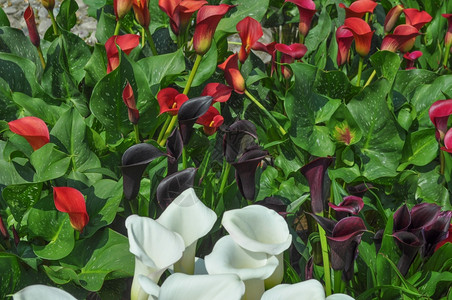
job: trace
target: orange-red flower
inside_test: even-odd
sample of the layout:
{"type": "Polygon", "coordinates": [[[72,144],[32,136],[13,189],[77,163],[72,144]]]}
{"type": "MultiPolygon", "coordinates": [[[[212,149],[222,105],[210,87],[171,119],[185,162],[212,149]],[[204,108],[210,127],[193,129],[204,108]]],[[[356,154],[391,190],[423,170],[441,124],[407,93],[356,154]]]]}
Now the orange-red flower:
{"type": "Polygon", "coordinates": [[[354,38],[353,33],[344,26],[339,26],[336,32],[336,39],[338,46],[337,63],[339,67],[349,61],[349,56],[350,48],[354,38]]]}
{"type": "Polygon", "coordinates": [[[148,29],[150,22],[149,4],[149,0],[133,0],[133,8],[135,16],[136,19],[141,26],[148,29]]]}
{"type": "Polygon", "coordinates": [[[68,213],[69,215],[71,225],[75,230],[82,231],[89,221],[89,217],[86,209],[86,205],[84,197],[82,193],[76,189],[69,187],[54,187],[53,190],[54,201],[56,209],[62,212],[68,213]]]}
{"type": "Polygon", "coordinates": [[[220,83],[208,83],[203,90],[201,94],[201,96],[209,96],[213,97],[213,102],[225,102],[230,98],[233,88],[230,87],[220,83]]]}
{"type": "Polygon", "coordinates": [[[348,7],[347,7],[342,3],[339,4],[339,7],[344,8],[346,12],[346,18],[356,17],[357,18],[361,18],[367,13],[373,13],[374,10],[377,5],[377,3],[371,0],[359,0],[354,2],[348,7]]]}
{"type": "Polygon", "coordinates": [[[225,119],[221,116],[219,112],[215,107],[211,106],[206,113],[197,119],[196,123],[202,125],[203,125],[204,132],[208,135],[213,135],[217,130],[223,123],[225,119]]]}
{"type": "Polygon", "coordinates": [[[160,9],[166,13],[170,19],[170,25],[171,29],[175,35],[179,35],[180,33],[184,33],[194,12],[198,11],[202,6],[209,2],[202,0],[159,0],[159,5],[160,9]]]}
{"type": "Polygon", "coordinates": [[[403,58],[406,59],[406,70],[415,69],[414,64],[417,59],[423,55],[424,54],[420,51],[414,51],[412,52],[406,52],[403,58]]]}
{"type": "Polygon", "coordinates": [[[30,5],[29,5],[25,11],[24,16],[25,21],[28,29],[30,40],[35,47],[39,47],[40,45],[40,37],[37,28],[36,24],[33,10],[30,5]]]}
{"type": "Polygon", "coordinates": [[[448,29],[445,36],[445,42],[444,40],[445,46],[449,46],[452,44],[452,14],[442,14],[442,16],[448,20],[448,29]]]}
{"type": "Polygon", "coordinates": [[[404,13],[406,18],[406,24],[413,26],[417,29],[420,30],[425,24],[429,23],[432,19],[432,18],[428,13],[424,11],[420,11],[417,9],[412,8],[408,8],[403,10],[404,13]]]}
{"type": "Polygon", "coordinates": [[[372,38],[374,31],[372,31],[368,23],[363,20],[359,18],[353,17],[345,19],[344,24],[345,28],[351,31],[354,37],[355,43],[355,48],[357,53],[362,57],[367,56],[370,50],[372,38]]]}
{"type": "Polygon", "coordinates": [[[418,30],[414,27],[410,25],[398,25],[395,29],[393,34],[386,35],[382,42],[381,46],[381,50],[385,50],[395,52],[399,50],[402,52],[408,52],[414,45],[416,37],[420,34],[418,30]]]}
{"type": "Polygon", "coordinates": [[[133,49],[139,45],[140,36],[133,34],[125,34],[127,35],[113,36],[106,41],[105,45],[108,63],[107,66],[107,74],[114,70],[119,66],[119,52],[117,46],[119,46],[122,51],[128,55],[133,49]]]}
{"type": "Polygon", "coordinates": [[[213,36],[218,25],[218,24],[222,18],[234,5],[221,4],[219,5],[206,5],[199,9],[197,16],[195,32],[193,38],[193,45],[195,52],[199,55],[204,55],[210,48],[213,36]]]}
{"type": "Polygon", "coordinates": [[[119,20],[123,18],[131,9],[133,0],[114,0],[113,2],[115,17],[116,15],[116,20],[119,20]]]}
{"type": "Polygon", "coordinates": [[[16,120],[9,122],[8,124],[11,131],[25,138],[32,147],[35,150],[39,149],[50,141],[49,132],[47,127],[44,121],[36,117],[30,117],[26,117],[16,120]]]}
{"type": "Polygon", "coordinates": [[[239,53],[238,57],[241,63],[243,64],[248,56],[253,46],[259,39],[259,38],[263,36],[263,33],[261,25],[258,21],[250,17],[246,17],[235,26],[241,39],[242,43],[239,53]]]}
{"type": "Polygon", "coordinates": [[[404,8],[403,5],[399,4],[399,5],[394,6],[388,13],[385,18],[384,25],[384,29],[385,33],[387,33],[391,31],[394,27],[397,22],[398,19],[403,11],[404,8]]]}
{"type": "Polygon", "coordinates": [[[243,94],[245,90],[245,81],[238,68],[238,56],[237,54],[233,54],[226,59],[226,61],[219,65],[217,66],[221,69],[224,70],[224,76],[226,81],[230,86],[234,88],[234,91],[240,94],[243,94]]]}
{"type": "Polygon", "coordinates": [[[126,87],[124,89],[122,94],[122,98],[124,102],[128,109],[128,115],[129,121],[133,124],[137,124],[139,120],[139,113],[138,109],[137,109],[132,87],[131,87],[130,83],[127,83],[126,87]]]}
{"type": "Polygon", "coordinates": [[[299,11],[300,18],[299,27],[299,32],[304,38],[308,34],[310,27],[311,22],[313,17],[316,12],[316,7],[314,1],[310,0],[285,0],[285,2],[289,2],[294,3],[297,7],[299,11]]]}
{"type": "Polygon", "coordinates": [[[188,100],[188,97],[184,94],[179,93],[176,89],[172,88],[165,88],[160,90],[157,96],[157,100],[159,104],[160,108],[160,114],[167,112],[173,116],[177,115],[180,107],[184,103],[188,100]]]}

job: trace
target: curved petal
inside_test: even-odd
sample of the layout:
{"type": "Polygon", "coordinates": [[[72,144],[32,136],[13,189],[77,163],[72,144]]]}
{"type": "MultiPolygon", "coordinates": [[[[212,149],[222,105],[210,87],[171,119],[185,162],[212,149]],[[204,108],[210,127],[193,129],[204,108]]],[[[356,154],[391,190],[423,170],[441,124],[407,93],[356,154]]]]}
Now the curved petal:
{"type": "Polygon", "coordinates": [[[427,227],[428,226],[435,222],[440,212],[441,207],[433,203],[423,203],[415,205],[410,211],[411,219],[411,223],[409,227],[410,230],[414,230],[427,227]]]}
{"type": "Polygon", "coordinates": [[[181,105],[188,100],[187,96],[179,93],[176,89],[172,88],[164,88],[158,92],[157,96],[157,100],[159,104],[160,110],[160,114],[167,112],[173,116],[177,114],[181,105]]]}
{"type": "Polygon", "coordinates": [[[411,222],[411,216],[408,209],[406,205],[404,204],[394,213],[393,217],[394,221],[393,226],[393,230],[394,232],[398,231],[402,231],[407,229],[411,222]]]}
{"type": "Polygon", "coordinates": [[[26,23],[31,43],[36,47],[40,47],[40,38],[35,19],[34,15],[34,11],[30,5],[29,4],[24,13],[24,19],[26,23]]]}
{"type": "Polygon", "coordinates": [[[432,19],[432,17],[425,11],[419,11],[418,9],[412,8],[407,8],[402,11],[405,15],[406,19],[406,23],[415,27],[416,29],[420,30],[425,24],[429,23],[432,19]]]}
{"type": "Polygon", "coordinates": [[[193,187],[194,183],[194,179],[196,174],[197,168],[187,168],[187,169],[174,173],[166,177],[161,181],[157,187],[156,196],[157,201],[160,206],[164,209],[169,206],[171,202],[183,192],[189,188],[193,187]]]}
{"type": "Polygon", "coordinates": [[[266,291],[262,296],[261,300],[280,300],[295,299],[300,298],[300,294],[304,299],[315,300],[325,300],[325,295],[324,288],[320,282],[314,279],[310,279],[305,281],[293,284],[281,284],[271,289],[266,291]]]}
{"type": "Polygon", "coordinates": [[[192,98],[185,102],[180,108],[178,114],[179,128],[184,145],[187,145],[192,134],[193,129],[193,125],[196,123],[197,119],[206,113],[211,105],[213,98],[210,96],[202,96],[198,97],[192,98]]]}
{"type": "Polygon", "coordinates": [[[24,117],[17,120],[11,121],[8,124],[11,131],[25,138],[32,147],[35,150],[39,149],[50,141],[49,131],[44,121],[36,117],[28,116],[30,117],[24,117]]]}
{"type": "Polygon", "coordinates": [[[238,54],[232,54],[221,64],[217,66],[224,71],[224,76],[226,81],[230,86],[234,88],[234,91],[240,94],[243,94],[245,90],[245,81],[238,68],[238,54]]]}
{"type": "Polygon", "coordinates": [[[204,88],[201,94],[201,96],[212,96],[213,98],[213,102],[226,102],[230,97],[233,90],[232,88],[223,84],[219,83],[208,83],[204,88]]]}
{"type": "Polygon", "coordinates": [[[252,47],[263,35],[261,24],[256,20],[248,16],[243,19],[237,23],[236,28],[241,39],[242,43],[238,56],[239,60],[243,64],[247,58],[250,52],[252,47]]]}
{"type": "Polygon", "coordinates": [[[348,197],[344,197],[342,202],[337,205],[331,204],[333,203],[328,203],[329,206],[334,210],[338,212],[346,212],[355,215],[359,213],[364,206],[364,203],[362,198],[355,196],[346,196],[348,197]]]}
{"type": "Polygon", "coordinates": [[[298,43],[296,43],[289,45],[281,44],[277,44],[275,45],[275,49],[297,60],[301,59],[306,54],[307,50],[306,46],[302,44],[298,43]]]}
{"type": "Polygon", "coordinates": [[[288,249],[292,241],[292,236],[290,235],[287,223],[278,213],[270,209],[260,205],[250,205],[243,208],[226,211],[223,216],[222,224],[235,242],[243,248],[255,252],[263,252],[272,255],[277,255],[288,249]]]}
{"type": "Polygon", "coordinates": [[[357,18],[361,18],[367,13],[368,13],[372,14],[377,4],[375,1],[369,0],[359,0],[354,2],[348,7],[347,7],[342,3],[339,4],[339,7],[344,8],[346,12],[346,18],[356,17],[357,18]]]}
{"type": "Polygon", "coordinates": [[[447,125],[449,117],[452,113],[452,99],[445,100],[439,100],[433,103],[429,109],[429,116],[431,121],[434,125],[436,129],[436,137],[438,141],[443,140],[447,130],[447,125]]]}
{"type": "Polygon", "coordinates": [[[327,299],[324,300],[354,300],[354,298],[350,296],[345,294],[337,293],[338,294],[333,294],[325,298],[327,299]]]}
{"type": "Polygon", "coordinates": [[[404,8],[403,5],[399,4],[390,9],[385,18],[384,25],[384,29],[385,33],[387,33],[391,31],[394,27],[398,20],[404,8]]]}
{"type": "Polygon", "coordinates": [[[355,40],[355,45],[356,51],[361,57],[365,57],[369,53],[371,45],[372,38],[374,31],[371,31],[370,27],[367,22],[359,18],[353,17],[347,18],[344,22],[344,26],[352,32],[355,40]]]}
{"type": "Polygon", "coordinates": [[[448,22],[448,29],[445,36],[444,42],[445,46],[450,46],[452,43],[452,14],[442,14],[442,17],[446,18],[448,22]]]}
{"type": "Polygon", "coordinates": [[[128,113],[129,121],[133,124],[137,124],[139,120],[139,112],[137,108],[136,109],[136,104],[134,95],[133,90],[130,84],[130,83],[127,82],[127,84],[123,91],[122,96],[123,101],[127,107],[128,109],[128,113]]]}
{"type": "Polygon", "coordinates": [[[214,107],[210,106],[207,112],[197,119],[196,123],[204,126],[204,131],[207,135],[211,135],[215,133],[219,127],[223,124],[224,120],[224,119],[220,114],[218,110],[214,107]]]}
{"type": "Polygon", "coordinates": [[[382,42],[381,46],[381,50],[387,50],[392,52],[396,52],[398,50],[405,52],[409,51],[413,47],[415,40],[416,36],[420,34],[418,30],[414,27],[410,25],[398,25],[395,30],[393,34],[386,35],[382,42]]]}
{"type": "Polygon", "coordinates": [[[321,158],[318,158],[309,163],[301,168],[301,173],[307,178],[310,189],[311,201],[312,210],[314,213],[318,213],[323,212],[324,206],[323,184],[325,173],[327,169],[333,160],[331,157],[325,157],[321,158]]]}
{"type": "Polygon", "coordinates": [[[12,295],[14,300],[25,300],[46,299],[72,300],[76,300],[77,299],[67,292],[58,288],[37,284],[39,285],[30,285],[23,289],[12,295]]]}
{"type": "Polygon", "coordinates": [[[72,227],[77,230],[81,232],[86,225],[89,221],[89,217],[86,209],[86,205],[85,200],[83,194],[76,189],[69,187],[53,187],[53,193],[55,206],[59,211],[64,212],[69,214],[70,222],[72,227]]]}
{"type": "Polygon", "coordinates": [[[349,61],[349,54],[350,48],[354,38],[353,33],[344,26],[339,26],[336,32],[336,39],[338,46],[337,63],[339,67],[349,61]]]}
{"type": "Polygon", "coordinates": [[[300,18],[299,25],[299,31],[302,36],[306,37],[309,31],[312,19],[316,12],[316,7],[314,1],[310,0],[285,0],[285,2],[289,2],[294,3],[297,7],[299,11],[300,18]]]}

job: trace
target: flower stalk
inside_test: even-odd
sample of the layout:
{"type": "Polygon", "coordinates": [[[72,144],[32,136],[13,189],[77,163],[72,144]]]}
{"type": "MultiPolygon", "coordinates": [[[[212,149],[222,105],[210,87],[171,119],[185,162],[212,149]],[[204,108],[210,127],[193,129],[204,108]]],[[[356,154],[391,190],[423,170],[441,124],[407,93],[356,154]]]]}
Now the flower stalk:
{"type": "Polygon", "coordinates": [[[53,30],[55,35],[59,35],[59,32],[58,27],[56,22],[55,17],[52,10],[48,10],[49,15],[51,19],[53,30]]]}
{"type": "Polygon", "coordinates": [[[116,23],[115,30],[113,35],[115,35],[115,36],[119,34],[120,26],[121,26],[120,23],[121,20],[119,18],[116,23]]]}
{"type": "Polygon", "coordinates": [[[360,86],[361,77],[363,66],[363,59],[364,61],[363,57],[360,57],[358,68],[357,81],[356,86],[360,86]]]}
{"type": "MultiPolygon", "coordinates": [[[[318,227],[320,240],[322,252],[323,266],[324,270],[324,274],[325,288],[326,296],[328,296],[332,294],[331,281],[330,266],[328,248],[328,244],[327,242],[325,230],[318,223],[318,227]]],[[[323,212],[317,215],[323,216],[323,212]]]]}
{"type": "Polygon", "coordinates": [[[158,55],[156,47],[151,34],[148,28],[146,28],[144,29],[146,34],[147,40],[152,52],[153,56],[157,56],[158,55]]]}
{"type": "Polygon", "coordinates": [[[42,51],[39,45],[37,48],[36,46],[36,48],[38,52],[39,56],[43,69],[45,69],[46,65],[43,55],[42,51]]]}

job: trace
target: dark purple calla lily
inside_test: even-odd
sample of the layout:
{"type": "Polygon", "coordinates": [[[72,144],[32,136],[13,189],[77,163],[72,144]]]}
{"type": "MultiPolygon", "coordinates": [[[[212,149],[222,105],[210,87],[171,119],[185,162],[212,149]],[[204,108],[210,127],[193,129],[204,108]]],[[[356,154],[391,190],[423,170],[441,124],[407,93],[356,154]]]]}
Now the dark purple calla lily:
{"type": "Polygon", "coordinates": [[[452,215],[452,211],[443,211],[438,214],[437,220],[430,225],[424,228],[424,234],[425,242],[424,247],[422,252],[424,257],[428,257],[432,255],[437,245],[448,237],[451,219],[452,215]]]}
{"type": "Polygon", "coordinates": [[[224,130],[226,132],[224,136],[223,143],[223,153],[228,163],[232,163],[236,160],[238,156],[245,152],[245,150],[251,146],[256,145],[255,141],[257,138],[257,134],[255,125],[249,121],[245,120],[238,120],[224,130]]]}
{"type": "Polygon", "coordinates": [[[434,125],[436,129],[435,135],[438,142],[443,140],[447,131],[447,125],[449,117],[452,113],[452,99],[445,100],[438,100],[432,104],[429,110],[429,116],[431,121],[434,125]]]}
{"type": "Polygon", "coordinates": [[[416,205],[411,209],[410,213],[411,217],[411,221],[410,225],[408,229],[411,231],[415,231],[420,229],[424,229],[426,227],[431,225],[437,218],[440,212],[441,207],[433,203],[422,203],[416,205]]]}
{"type": "Polygon", "coordinates": [[[337,205],[331,203],[327,203],[332,209],[336,211],[336,218],[339,220],[344,218],[350,215],[351,214],[355,215],[359,213],[364,206],[364,203],[362,198],[355,196],[346,196],[348,197],[344,197],[342,202],[337,205]]]}
{"type": "Polygon", "coordinates": [[[268,155],[267,151],[254,148],[245,152],[239,159],[237,162],[231,164],[235,169],[235,176],[238,187],[240,192],[245,199],[250,200],[255,200],[255,173],[258,166],[264,158],[268,155]]]}
{"type": "Polygon", "coordinates": [[[183,142],[178,128],[177,127],[169,137],[168,137],[166,146],[168,157],[168,164],[167,175],[173,174],[174,173],[178,171],[178,160],[182,153],[183,147],[183,142]]]}
{"type": "Polygon", "coordinates": [[[366,192],[370,189],[374,188],[372,184],[368,183],[363,183],[353,186],[348,186],[347,189],[348,193],[354,195],[354,196],[363,197],[366,192]]]}
{"type": "Polygon", "coordinates": [[[397,266],[401,274],[405,276],[407,273],[412,263],[420,248],[422,247],[423,243],[416,235],[410,232],[404,231],[400,231],[393,234],[396,243],[399,248],[402,252],[402,254],[400,258],[397,266]]]}
{"type": "Polygon", "coordinates": [[[187,189],[193,187],[194,181],[197,169],[195,168],[187,168],[187,169],[174,173],[164,178],[159,184],[157,188],[156,194],[156,198],[158,203],[162,209],[166,209],[174,199],[187,189]]]}
{"type": "Polygon", "coordinates": [[[405,204],[399,208],[394,214],[393,217],[394,221],[393,226],[393,232],[407,230],[409,226],[411,223],[411,215],[406,205],[405,204]]]}
{"type": "Polygon", "coordinates": [[[205,114],[208,110],[213,100],[212,96],[203,96],[199,97],[196,97],[188,100],[182,104],[178,112],[179,129],[181,134],[184,145],[187,145],[191,136],[193,130],[193,126],[196,122],[198,118],[205,114]]]}
{"type": "Polygon", "coordinates": [[[140,143],[132,146],[125,151],[122,157],[122,164],[121,169],[123,177],[123,189],[126,200],[131,200],[137,196],[139,191],[141,178],[144,171],[149,163],[153,160],[166,154],[164,153],[152,145],[144,143],[140,143]]]}
{"type": "Polygon", "coordinates": [[[323,158],[318,158],[301,168],[301,173],[307,178],[310,189],[311,201],[312,210],[315,214],[320,213],[324,210],[324,198],[325,200],[323,189],[324,183],[323,185],[324,177],[325,173],[329,165],[332,163],[333,159],[332,157],[321,157],[323,158]]]}

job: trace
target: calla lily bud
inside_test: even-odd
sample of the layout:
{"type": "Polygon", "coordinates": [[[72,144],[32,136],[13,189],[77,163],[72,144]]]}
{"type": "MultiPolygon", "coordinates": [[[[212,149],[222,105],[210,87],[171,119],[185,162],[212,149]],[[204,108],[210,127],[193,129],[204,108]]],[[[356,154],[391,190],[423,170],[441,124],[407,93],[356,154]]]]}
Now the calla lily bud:
{"type": "Polygon", "coordinates": [[[131,9],[133,4],[133,0],[115,0],[113,1],[115,16],[116,16],[116,20],[119,20],[123,18],[131,9]]]}
{"type": "Polygon", "coordinates": [[[243,64],[247,58],[251,50],[253,45],[259,40],[259,38],[263,36],[263,33],[261,25],[258,21],[250,17],[246,17],[238,23],[236,27],[237,30],[241,39],[242,43],[238,56],[239,60],[243,64]]]}
{"type": "Polygon", "coordinates": [[[8,124],[11,131],[25,138],[35,151],[43,146],[49,142],[50,140],[49,132],[47,126],[44,121],[36,117],[30,117],[26,117],[16,120],[9,122],[8,124]]]}
{"type": "Polygon", "coordinates": [[[337,62],[338,66],[340,66],[348,62],[349,60],[349,56],[350,48],[354,38],[353,33],[344,26],[339,26],[336,32],[336,39],[338,46],[337,62]]]}
{"type": "Polygon", "coordinates": [[[53,190],[54,201],[56,209],[62,212],[68,213],[69,215],[71,226],[76,230],[82,232],[84,228],[89,221],[89,217],[86,209],[86,205],[84,197],[82,193],[75,189],[70,187],[54,187],[53,190]]]}
{"type": "Polygon", "coordinates": [[[432,104],[429,110],[429,116],[431,121],[434,125],[436,130],[435,136],[438,142],[441,142],[444,138],[447,131],[447,125],[449,117],[452,113],[452,98],[447,100],[438,100],[432,104]]]}
{"type": "Polygon", "coordinates": [[[133,3],[132,3],[135,16],[136,19],[141,26],[148,29],[150,22],[149,4],[149,0],[133,0],[133,3]]]}
{"type": "Polygon", "coordinates": [[[135,99],[132,88],[129,82],[127,84],[123,91],[122,96],[124,102],[128,109],[128,116],[129,120],[131,123],[136,125],[138,123],[139,119],[140,118],[138,109],[136,107],[135,99]]]}
{"type": "Polygon", "coordinates": [[[4,224],[2,217],[0,215],[0,233],[2,234],[3,238],[9,238],[9,234],[4,224]]]}
{"type": "Polygon", "coordinates": [[[53,10],[53,9],[55,5],[55,0],[41,0],[41,4],[48,10],[53,10]]]}
{"type": "Polygon", "coordinates": [[[388,13],[385,18],[384,25],[384,32],[387,33],[391,31],[394,27],[398,20],[404,8],[403,5],[399,4],[399,5],[394,6],[388,13]]]}
{"type": "Polygon", "coordinates": [[[24,17],[28,30],[31,43],[36,47],[40,47],[40,37],[37,28],[36,24],[33,10],[31,6],[29,5],[25,11],[24,16],[24,17]]]}
{"type": "Polygon", "coordinates": [[[218,68],[224,70],[224,76],[226,81],[230,86],[234,88],[234,91],[240,94],[243,94],[246,88],[245,85],[245,81],[238,67],[238,54],[233,54],[227,58],[226,61],[219,65],[218,64],[218,68]]]}
{"type": "Polygon", "coordinates": [[[452,44],[452,14],[442,14],[442,16],[448,20],[448,29],[446,33],[444,42],[445,46],[446,46],[450,47],[452,44]]]}
{"type": "Polygon", "coordinates": [[[328,167],[332,163],[333,159],[330,157],[326,157],[322,158],[319,158],[302,167],[301,172],[306,178],[308,182],[310,189],[311,201],[312,211],[315,213],[321,213],[324,209],[324,201],[325,199],[323,185],[324,177],[328,167]]]}

